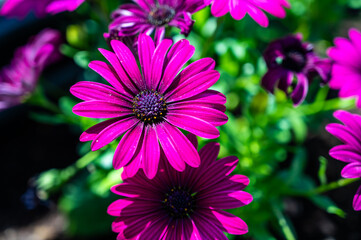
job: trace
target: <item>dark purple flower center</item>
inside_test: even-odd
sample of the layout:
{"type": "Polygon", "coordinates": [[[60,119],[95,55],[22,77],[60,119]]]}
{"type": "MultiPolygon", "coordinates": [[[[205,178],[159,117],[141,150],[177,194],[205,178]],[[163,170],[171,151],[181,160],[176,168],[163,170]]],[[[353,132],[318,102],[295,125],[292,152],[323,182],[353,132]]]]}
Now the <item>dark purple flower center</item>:
{"type": "Polygon", "coordinates": [[[295,50],[291,50],[286,52],[284,59],[282,59],[282,66],[285,68],[295,72],[301,72],[304,68],[305,67],[307,62],[307,57],[305,52],[295,50]]]}
{"type": "Polygon", "coordinates": [[[186,217],[194,211],[195,204],[194,201],[194,196],[188,191],[187,190],[180,187],[174,187],[170,189],[170,190],[165,196],[164,200],[163,201],[164,206],[167,212],[171,217],[178,218],[182,218],[186,217]]]}
{"type": "Polygon", "coordinates": [[[158,26],[162,26],[168,23],[172,20],[175,15],[175,10],[168,6],[164,5],[160,6],[158,6],[153,9],[149,12],[148,19],[149,22],[153,25],[158,26]]]}
{"type": "Polygon", "coordinates": [[[142,121],[148,124],[154,123],[158,123],[163,121],[163,117],[167,114],[167,106],[163,96],[157,92],[153,90],[144,90],[135,96],[133,100],[133,111],[136,117],[142,121]]]}

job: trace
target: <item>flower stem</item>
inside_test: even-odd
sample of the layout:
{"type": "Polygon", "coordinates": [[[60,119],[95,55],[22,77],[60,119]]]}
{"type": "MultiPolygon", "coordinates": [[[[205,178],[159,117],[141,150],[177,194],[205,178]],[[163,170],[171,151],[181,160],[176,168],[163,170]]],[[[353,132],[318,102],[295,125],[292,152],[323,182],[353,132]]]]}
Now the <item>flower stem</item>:
{"type": "Polygon", "coordinates": [[[350,184],[359,180],[361,179],[359,178],[349,178],[345,179],[340,179],[336,181],[329,183],[325,185],[320,186],[312,190],[305,193],[305,195],[309,196],[312,195],[321,194],[325,192],[349,185],[350,184]]]}

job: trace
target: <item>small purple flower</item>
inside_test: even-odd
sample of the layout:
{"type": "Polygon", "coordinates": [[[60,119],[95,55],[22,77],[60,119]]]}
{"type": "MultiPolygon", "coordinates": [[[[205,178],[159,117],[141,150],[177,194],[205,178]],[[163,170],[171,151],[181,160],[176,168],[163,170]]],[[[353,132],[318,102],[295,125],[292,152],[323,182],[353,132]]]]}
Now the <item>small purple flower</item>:
{"type": "Polygon", "coordinates": [[[10,65],[6,66],[0,70],[0,110],[2,110],[21,103],[27,95],[33,91],[40,75],[44,68],[48,65],[59,59],[60,55],[59,48],[61,41],[61,36],[58,31],[50,29],[46,29],[30,40],[28,44],[16,50],[14,57],[10,65]]]}
{"type": "Polygon", "coordinates": [[[22,18],[26,16],[29,12],[33,11],[37,17],[43,17],[49,13],[54,14],[65,11],[73,11],[79,7],[85,0],[7,0],[3,5],[0,11],[0,15],[11,17],[17,17],[22,18]]]}
{"type": "Polygon", "coordinates": [[[205,4],[208,5],[212,4],[211,11],[215,17],[219,17],[225,15],[228,11],[235,20],[241,20],[247,14],[263,27],[267,27],[269,23],[268,19],[266,15],[263,11],[267,12],[274,16],[279,18],[283,18],[287,15],[283,8],[289,8],[290,6],[287,0],[269,0],[265,1],[255,0],[204,0],[205,4]]]}
{"type": "Polygon", "coordinates": [[[293,36],[288,36],[271,42],[263,54],[268,68],[268,72],[264,76],[261,83],[264,88],[273,94],[275,86],[277,87],[291,97],[294,104],[296,106],[303,102],[307,94],[309,83],[315,76],[319,75],[322,80],[322,84],[325,84],[329,81],[330,77],[332,62],[328,59],[321,59],[314,53],[312,45],[306,42],[302,42],[302,36],[300,34],[293,36]],[[290,91],[290,87],[293,87],[292,93],[290,91]]]}
{"type": "Polygon", "coordinates": [[[84,101],[74,106],[73,112],[80,116],[96,118],[111,118],[86,130],[80,137],[80,141],[93,141],[91,147],[93,151],[98,150],[124,134],[114,154],[113,165],[116,170],[122,167],[130,175],[135,175],[139,168],[143,168],[147,178],[153,178],[157,172],[161,149],[161,147],[171,164],[177,171],[184,171],[186,163],[193,167],[198,167],[200,163],[198,153],[194,147],[178,128],[178,127],[205,138],[217,138],[220,134],[216,127],[225,124],[229,118],[224,114],[226,97],[215,90],[207,90],[219,79],[220,74],[214,70],[215,63],[213,59],[205,58],[197,61],[182,70],[181,69],[194,53],[195,49],[187,40],[180,40],[171,47],[173,41],[165,39],[156,47],[151,37],[141,33],[138,43],[141,72],[131,50],[123,43],[116,40],[110,41],[115,53],[103,49],[99,50],[112,65],[99,61],[94,61],[89,64],[91,68],[107,80],[112,86],[91,82],[80,82],[71,87],[71,93],[84,101]]]}
{"type": "Polygon", "coordinates": [[[140,33],[144,33],[149,35],[155,30],[155,42],[158,43],[163,39],[165,32],[165,27],[168,26],[176,27],[181,29],[181,33],[187,36],[190,32],[194,23],[191,17],[192,14],[201,9],[204,8],[203,0],[176,0],[178,1],[170,0],[134,0],[135,4],[124,4],[119,7],[119,9],[115,10],[112,15],[113,21],[109,26],[109,31],[117,30],[120,37],[137,35],[140,33]]]}
{"type": "Polygon", "coordinates": [[[355,29],[349,29],[349,36],[350,40],[344,38],[338,37],[334,39],[335,47],[328,48],[328,55],[334,62],[332,69],[332,74],[331,79],[329,84],[331,88],[340,90],[339,95],[341,98],[345,98],[349,97],[356,96],[357,100],[357,107],[361,109],[361,40],[361,32],[355,29]]]}
{"type": "MultiPolygon", "coordinates": [[[[345,125],[334,123],[329,124],[326,126],[326,130],[333,135],[343,142],[343,145],[336,146],[331,149],[329,153],[332,157],[338,160],[348,163],[343,169],[341,173],[342,177],[347,178],[361,178],[361,116],[344,111],[340,110],[334,113],[334,117],[341,121],[345,125]]],[[[357,191],[354,197],[353,202],[353,208],[357,211],[361,211],[361,185],[357,191]]]]}
{"type": "MultiPolygon", "coordinates": [[[[199,152],[202,162],[198,169],[187,166],[184,172],[177,172],[170,166],[164,154],[162,154],[158,173],[151,181],[147,179],[144,173],[140,171],[133,177],[122,176],[124,182],[111,188],[113,193],[126,197],[113,202],[108,208],[108,214],[117,217],[112,226],[113,231],[119,233],[117,239],[146,239],[180,240],[185,239],[202,239],[206,240],[215,239],[227,240],[223,232],[231,234],[240,235],[247,233],[248,228],[245,222],[240,218],[222,210],[242,207],[250,203],[253,199],[251,194],[242,191],[249,183],[249,179],[242,175],[230,175],[238,163],[238,158],[231,156],[216,160],[220,149],[219,144],[213,142],[204,146],[199,152]]],[[[197,149],[198,144],[195,136],[191,134],[187,136],[197,149]]]]}

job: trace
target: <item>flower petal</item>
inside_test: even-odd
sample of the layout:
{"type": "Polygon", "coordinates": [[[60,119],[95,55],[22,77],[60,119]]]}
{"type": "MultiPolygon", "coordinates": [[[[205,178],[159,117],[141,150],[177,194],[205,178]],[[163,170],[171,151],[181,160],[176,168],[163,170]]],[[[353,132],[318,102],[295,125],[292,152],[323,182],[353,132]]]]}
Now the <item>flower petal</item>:
{"type": "Polygon", "coordinates": [[[113,166],[115,169],[119,169],[124,166],[128,164],[129,162],[133,157],[137,149],[138,145],[138,144],[142,144],[142,141],[140,141],[143,130],[143,124],[138,124],[132,129],[127,132],[122,138],[115,152],[113,159],[113,166]]]}
{"type": "Polygon", "coordinates": [[[73,113],[78,115],[80,116],[92,118],[111,118],[125,116],[133,113],[130,103],[124,102],[126,101],[119,103],[121,104],[110,102],[106,102],[98,100],[94,100],[92,101],[83,102],[76,104],[73,108],[73,113]],[[124,105],[119,105],[122,104],[124,105]]]}
{"type": "Polygon", "coordinates": [[[144,154],[143,169],[146,176],[150,179],[154,178],[157,172],[160,156],[160,149],[155,129],[151,126],[147,126],[145,130],[144,143],[144,154]]]}
{"type": "Polygon", "coordinates": [[[157,135],[162,147],[162,148],[170,163],[177,171],[184,171],[185,167],[184,160],[188,164],[193,167],[198,167],[200,164],[200,159],[198,153],[194,147],[188,139],[175,127],[166,122],[163,123],[156,126],[157,135]]]}
{"type": "Polygon", "coordinates": [[[135,116],[131,116],[126,118],[120,119],[116,122],[103,129],[94,139],[94,140],[91,145],[92,152],[93,151],[95,151],[103,147],[111,142],[115,139],[117,138],[134,126],[139,123],[139,120],[134,117],[135,116]]]}

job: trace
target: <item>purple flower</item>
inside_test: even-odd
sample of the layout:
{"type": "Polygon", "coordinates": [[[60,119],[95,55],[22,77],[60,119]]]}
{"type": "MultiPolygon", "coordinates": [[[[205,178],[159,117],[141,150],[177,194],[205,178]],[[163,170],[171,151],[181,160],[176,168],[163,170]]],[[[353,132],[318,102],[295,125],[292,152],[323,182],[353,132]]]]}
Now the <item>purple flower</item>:
{"type": "Polygon", "coordinates": [[[240,20],[248,13],[257,23],[263,27],[268,27],[269,22],[267,17],[263,11],[267,12],[276,17],[283,18],[287,15],[283,7],[287,8],[291,7],[287,0],[269,0],[265,1],[255,0],[204,0],[205,4],[208,5],[212,4],[211,11],[214,16],[219,17],[225,15],[228,11],[235,20],[240,20]]]}
{"type": "MultiPolygon", "coordinates": [[[[341,121],[345,125],[333,123],[326,125],[326,130],[344,143],[343,145],[336,146],[331,149],[329,153],[332,157],[338,160],[348,163],[343,169],[341,173],[342,177],[347,178],[361,178],[361,116],[343,111],[339,110],[334,113],[334,117],[341,121]]],[[[353,208],[357,211],[361,211],[361,185],[357,191],[353,201],[353,208]]]]}
{"type": "Polygon", "coordinates": [[[292,100],[295,106],[303,102],[307,94],[309,83],[315,76],[319,75],[322,80],[322,84],[326,84],[330,80],[330,75],[332,62],[328,59],[321,59],[314,53],[312,45],[302,41],[302,36],[300,34],[293,36],[288,36],[271,42],[264,53],[264,58],[268,67],[268,71],[262,79],[262,86],[267,90],[272,93],[274,92],[274,88],[277,87],[291,97],[292,100]],[[293,90],[289,90],[291,86],[293,90]]]}
{"type": "Polygon", "coordinates": [[[0,110],[2,110],[21,103],[27,95],[33,91],[40,75],[44,68],[48,65],[59,59],[60,53],[58,49],[61,42],[61,37],[58,31],[50,29],[46,29],[30,40],[28,44],[16,50],[15,55],[10,65],[6,66],[0,70],[0,110]]]}
{"type": "Polygon", "coordinates": [[[191,14],[203,8],[204,8],[203,0],[176,0],[178,1],[170,0],[134,0],[135,4],[124,4],[112,14],[113,21],[109,26],[109,31],[117,30],[120,37],[137,35],[140,33],[145,33],[149,35],[155,30],[155,40],[157,44],[163,39],[165,32],[165,27],[168,26],[176,27],[181,29],[181,33],[187,36],[190,32],[194,23],[191,17],[191,14]]]}
{"type": "Polygon", "coordinates": [[[43,17],[49,13],[54,14],[65,11],[73,11],[79,7],[85,0],[7,0],[3,5],[0,11],[0,15],[11,17],[17,17],[22,18],[26,16],[30,11],[34,11],[34,12],[37,17],[43,17]]]}
{"type": "Polygon", "coordinates": [[[99,61],[94,61],[89,64],[91,68],[107,80],[112,86],[91,82],[81,82],[74,85],[71,89],[71,94],[85,101],[74,106],[73,112],[81,116],[96,118],[111,118],[86,130],[80,137],[81,141],[93,141],[91,147],[93,151],[100,149],[117,138],[124,134],[114,154],[113,165],[116,170],[124,166],[124,170],[130,175],[135,175],[139,168],[143,168],[148,178],[153,178],[157,172],[161,148],[162,148],[171,165],[178,171],[184,171],[186,163],[193,167],[198,167],[200,163],[198,153],[194,147],[178,128],[178,127],[205,138],[216,138],[220,135],[216,127],[225,124],[228,119],[224,112],[226,99],[224,95],[214,90],[208,90],[219,78],[219,73],[214,70],[214,59],[206,58],[196,61],[181,71],[182,67],[193,55],[195,48],[186,40],[181,40],[172,46],[172,40],[165,39],[156,48],[152,39],[144,34],[140,34],[138,44],[141,72],[139,69],[134,56],[124,43],[114,40],[110,43],[115,53],[103,49],[99,50],[112,65],[99,61]]]}
{"type": "MultiPolygon", "coordinates": [[[[184,172],[178,172],[169,166],[167,159],[162,153],[158,174],[151,181],[146,178],[144,173],[140,171],[133,177],[122,176],[124,182],[111,188],[113,193],[126,197],[113,202],[108,208],[108,214],[118,217],[112,224],[113,231],[119,233],[117,239],[163,239],[167,240],[188,239],[220,239],[225,240],[227,239],[223,232],[239,235],[247,233],[248,228],[245,222],[236,216],[222,210],[223,209],[239,208],[248,204],[252,201],[252,195],[242,190],[249,184],[249,179],[242,175],[228,176],[236,168],[238,160],[235,156],[226,157],[216,161],[220,147],[218,143],[213,142],[204,146],[199,152],[202,162],[199,168],[192,168],[187,166],[184,172]]],[[[187,136],[197,149],[198,142],[195,136],[191,134],[187,136]]]]}
{"type": "Polygon", "coordinates": [[[350,40],[344,38],[338,37],[334,39],[335,47],[331,47],[328,51],[328,55],[334,62],[332,69],[332,76],[329,84],[331,88],[336,89],[340,89],[339,95],[341,98],[345,98],[353,96],[357,96],[357,107],[361,108],[361,64],[361,34],[358,30],[354,29],[349,29],[349,36],[350,40]]]}

